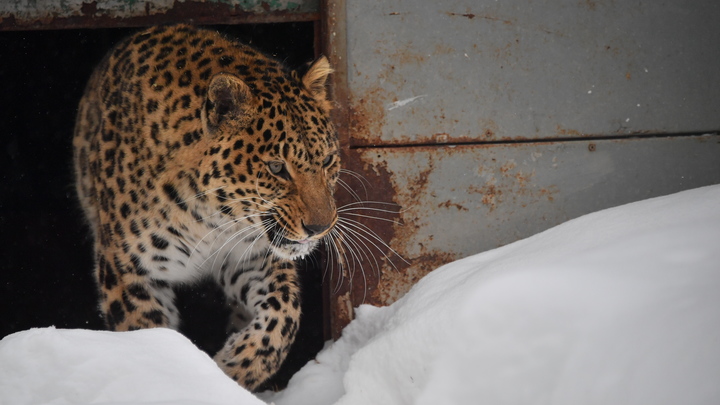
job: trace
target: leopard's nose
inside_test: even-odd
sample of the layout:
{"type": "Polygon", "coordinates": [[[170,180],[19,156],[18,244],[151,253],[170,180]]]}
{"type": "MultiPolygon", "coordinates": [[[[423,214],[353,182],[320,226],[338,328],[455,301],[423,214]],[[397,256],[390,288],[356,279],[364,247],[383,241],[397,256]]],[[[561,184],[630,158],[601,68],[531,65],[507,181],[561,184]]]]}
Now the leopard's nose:
{"type": "Polygon", "coordinates": [[[309,224],[307,225],[303,223],[302,226],[304,231],[307,233],[308,237],[312,237],[321,234],[327,230],[331,227],[331,224],[309,224]]]}

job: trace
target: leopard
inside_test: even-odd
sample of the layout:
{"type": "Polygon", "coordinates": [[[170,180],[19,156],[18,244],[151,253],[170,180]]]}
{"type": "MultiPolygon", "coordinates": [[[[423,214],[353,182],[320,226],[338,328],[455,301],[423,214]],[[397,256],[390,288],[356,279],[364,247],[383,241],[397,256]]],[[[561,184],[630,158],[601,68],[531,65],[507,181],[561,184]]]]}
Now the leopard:
{"type": "Polygon", "coordinates": [[[274,375],[284,361],[298,331],[302,312],[298,260],[307,257],[332,231],[339,218],[334,196],[340,170],[340,148],[337,132],[332,122],[328,78],[333,71],[324,55],[294,71],[251,46],[212,30],[184,23],[144,28],[115,45],[91,73],[78,107],[73,139],[73,157],[78,200],[91,231],[99,309],[108,330],[123,331],[160,327],[178,329],[182,321],[175,297],[177,286],[187,287],[210,279],[218,284],[231,308],[227,338],[213,359],[229,377],[252,392],[274,375]]]}

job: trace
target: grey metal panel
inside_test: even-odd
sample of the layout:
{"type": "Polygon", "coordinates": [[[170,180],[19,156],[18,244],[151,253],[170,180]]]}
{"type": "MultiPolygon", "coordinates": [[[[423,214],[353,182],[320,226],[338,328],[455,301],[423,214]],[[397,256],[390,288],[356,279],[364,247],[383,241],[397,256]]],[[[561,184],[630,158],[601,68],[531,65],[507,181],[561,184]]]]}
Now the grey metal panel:
{"type": "Polygon", "coordinates": [[[386,259],[379,278],[367,262],[364,278],[355,277],[352,298],[353,307],[364,301],[378,305],[388,304],[401,296],[426,273],[447,262],[524,238],[581,215],[621,204],[720,182],[720,135],[642,139],[531,143],[512,145],[478,145],[433,147],[361,148],[350,155],[350,168],[363,175],[370,183],[368,199],[379,201],[391,197],[401,208],[392,223],[381,221],[368,222],[408,263],[394,258],[392,266],[386,259]]]}
{"type": "Polygon", "coordinates": [[[720,3],[714,0],[620,1],[505,0],[501,1],[434,0],[383,0],[347,2],[347,68],[352,145],[461,142],[657,133],[699,133],[720,130],[720,3]]]}

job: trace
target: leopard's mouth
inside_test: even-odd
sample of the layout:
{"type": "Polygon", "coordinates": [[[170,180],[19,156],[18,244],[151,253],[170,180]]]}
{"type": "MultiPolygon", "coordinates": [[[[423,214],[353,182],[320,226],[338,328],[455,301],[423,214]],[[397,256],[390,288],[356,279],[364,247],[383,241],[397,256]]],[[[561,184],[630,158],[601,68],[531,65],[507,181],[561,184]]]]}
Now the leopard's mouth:
{"type": "Polygon", "coordinates": [[[278,256],[283,258],[292,260],[302,258],[310,254],[316,248],[319,243],[319,239],[307,238],[300,240],[292,240],[277,232],[279,225],[270,225],[267,229],[267,235],[273,252],[278,256]]]}
{"type": "Polygon", "coordinates": [[[280,237],[276,235],[276,237],[271,237],[270,241],[274,253],[280,257],[292,260],[302,258],[310,254],[314,250],[318,243],[317,240],[306,239],[301,241],[295,241],[284,237],[280,237]]]}

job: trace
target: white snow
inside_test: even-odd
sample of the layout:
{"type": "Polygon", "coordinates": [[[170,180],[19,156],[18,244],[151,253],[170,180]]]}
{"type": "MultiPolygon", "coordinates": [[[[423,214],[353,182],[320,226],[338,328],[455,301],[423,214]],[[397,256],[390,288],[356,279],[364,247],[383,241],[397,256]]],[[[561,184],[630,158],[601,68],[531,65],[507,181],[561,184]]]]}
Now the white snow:
{"type": "Polygon", "coordinates": [[[631,204],[581,217],[524,240],[443,266],[425,277],[404,298],[386,308],[361,307],[340,340],[319,354],[316,360],[294,376],[285,392],[265,397],[277,404],[475,404],[720,404],[720,185],[631,204]]]}
{"type": "MultiPolygon", "coordinates": [[[[622,206],[581,217],[527,239],[443,266],[420,281],[405,297],[387,308],[361,306],[340,340],[327,344],[324,350],[293,377],[287,389],[279,393],[262,393],[260,397],[277,405],[370,404],[720,404],[720,186],[712,186],[622,206]]],[[[185,338],[170,330],[150,330],[120,333],[47,329],[20,332],[0,340],[0,404],[72,403],[157,404],[257,404],[262,402],[237,386],[185,338]]]]}
{"type": "Polygon", "coordinates": [[[264,403],[240,387],[223,373],[209,356],[197,349],[187,338],[170,329],[157,329],[128,332],[114,332],[44,328],[15,333],[0,340],[0,404],[14,405],[29,404],[147,404],[160,405],[262,404],[264,403]]]}

